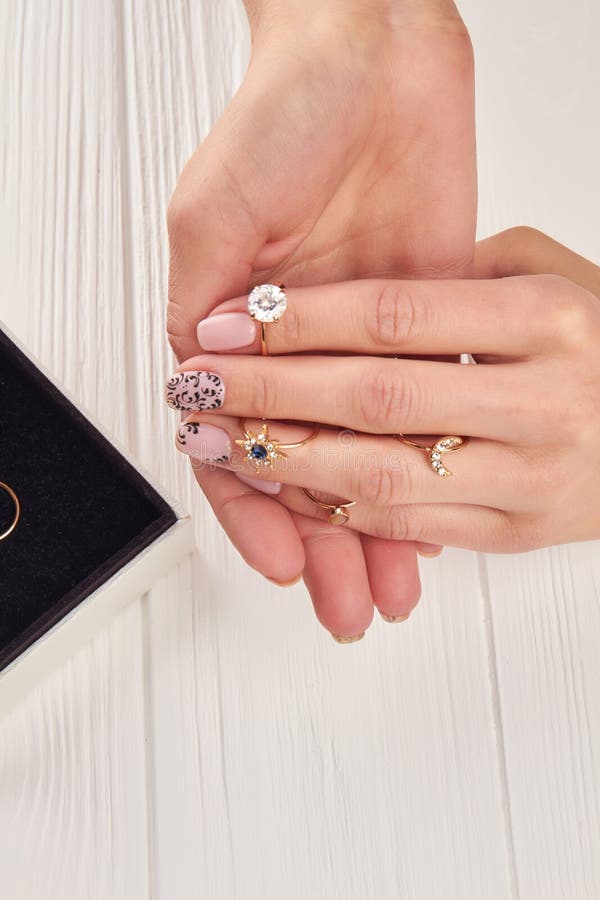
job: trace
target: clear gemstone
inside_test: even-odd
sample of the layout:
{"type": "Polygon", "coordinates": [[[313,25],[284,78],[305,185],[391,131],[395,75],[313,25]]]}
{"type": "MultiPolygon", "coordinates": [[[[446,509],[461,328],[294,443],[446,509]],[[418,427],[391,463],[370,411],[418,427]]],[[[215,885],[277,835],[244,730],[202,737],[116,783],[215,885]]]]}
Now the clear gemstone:
{"type": "Polygon", "coordinates": [[[271,323],[278,320],[285,312],[287,305],[287,298],[285,293],[279,286],[271,284],[258,285],[253,289],[248,298],[248,311],[252,317],[261,322],[267,323],[271,323]]]}

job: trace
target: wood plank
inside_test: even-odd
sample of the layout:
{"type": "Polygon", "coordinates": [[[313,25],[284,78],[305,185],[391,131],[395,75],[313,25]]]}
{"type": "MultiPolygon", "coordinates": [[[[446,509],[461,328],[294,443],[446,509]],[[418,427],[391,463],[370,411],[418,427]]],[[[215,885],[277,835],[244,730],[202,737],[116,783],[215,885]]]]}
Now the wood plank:
{"type": "MultiPolygon", "coordinates": [[[[3,49],[0,100],[6,137],[0,150],[2,194],[3,277],[10,290],[2,294],[0,314],[73,394],[124,443],[131,445],[131,420],[126,367],[128,303],[123,246],[124,227],[122,146],[119,113],[123,92],[115,62],[120,54],[118,23],[110,3],[67,0],[52,4],[9,2],[1,4],[0,31],[3,49]]],[[[89,646],[70,659],[0,724],[0,864],[4,893],[18,900],[123,898],[145,900],[149,895],[142,606],[139,599],[89,646]]]]}
{"type": "MultiPolygon", "coordinates": [[[[600,547],[599,543],[547,550],[519,557],[490,557],[482,561],[482,582],[488,605],[493,652],[497,661],[499,714],[507,777],[507,803],[513,832],[518,896],[530,900],[591,900],[598,896],[600,881],[600,615],[598,586],[600,582],[600,547]]],[[[480,229],[482,236],[519,223],[539,227],[580,252],[600,262],[600,239],[597,222],[600,194],[597,161],[600,157],[600,121],[589,110],[597,108],[600,76],[597,41],[600,25],[600,7],[583,0],[550,6],[541,0],[484,4],[466,0],[462,5],[477,50],[481,199],[480,229]]]]}

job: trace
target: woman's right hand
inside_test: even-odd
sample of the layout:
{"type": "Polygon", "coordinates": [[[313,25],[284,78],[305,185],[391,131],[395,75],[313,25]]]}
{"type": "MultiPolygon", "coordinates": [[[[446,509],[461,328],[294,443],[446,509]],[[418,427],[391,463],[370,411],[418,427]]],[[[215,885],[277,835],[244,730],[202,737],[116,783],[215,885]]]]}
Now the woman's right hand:
{"type": "MultiPolygon", "coordinates": [[[[171,249],[168,326],[171,344],[180,362],[199,351],[195,327],[216,304],[249,291],[255,284],[267,281],[296,286],[368,277],[448,277],[469,275],[473,261],[476,206],[476,182],[472,55],[469,37],[453,3],[441,0],[257,0],[249,10],[253,35],[252,57],[246,79],[225,113],[185,168],[170,204],[169,227],[171,249]]],[[[361,537],[294,514],[225,471],[204,467],[194,474],[232,540],[252,567],[281,584],[304,574],[320,620],[335,635],[355,634],[356,620],[372,614],[373,600],[386,615],[400,615],[416,602],[419,592],[415,547],[361,537]]]]}

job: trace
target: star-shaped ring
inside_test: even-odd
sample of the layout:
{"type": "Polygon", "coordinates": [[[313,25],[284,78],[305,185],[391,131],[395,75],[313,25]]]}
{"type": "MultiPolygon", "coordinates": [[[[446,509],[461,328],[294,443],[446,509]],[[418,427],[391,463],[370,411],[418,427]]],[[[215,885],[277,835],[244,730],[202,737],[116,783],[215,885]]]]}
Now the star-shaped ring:
{"type": "Polygon", "coordinates": [[[246,460],[254,464],[258,474],[262,468],[269,468],[279,459],[287,457],[286,450],[296,449],[316,438],[320,430],[319,426],[315,427],[312,433],[306,438],[297,442],[285,444],[270,436],[268,424],[263,423],[256,434],[246,428],[246,419],[241,419],[240,424],[243,434],[243,438],[234,440],[236,444],[244,450],[246,460]]]}

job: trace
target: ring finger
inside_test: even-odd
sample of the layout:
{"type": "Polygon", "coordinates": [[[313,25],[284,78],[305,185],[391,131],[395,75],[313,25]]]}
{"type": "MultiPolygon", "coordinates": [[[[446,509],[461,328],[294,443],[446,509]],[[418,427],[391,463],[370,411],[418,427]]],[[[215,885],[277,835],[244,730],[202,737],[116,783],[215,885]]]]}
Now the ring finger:
{"type": "Polygon", "coordinates": [[[194,411],[179,425],[176,435],[176,448],[202,461],[224,464],[237,473],[258,478],[275,486],[279,483],[309,489],[376,507],[389,507],[401,504],[428,503],[478,504],[517,511],[531,504],[531,485],[533,481],[526,459],[506,445],[475,439],[459,451],[440,453],[443,469],[455,477],[441,477],[433,466],[430,454],[390,437],[381,437],[323,428],[314,439],[310,439],[311,427],[247,419],[244,434],[238,420],[219,415],[207,418],[194,411]],[[300,445],[286,449],[286,444],[299,443],[300,445]],[[268,450],[276,455],[267,457],[268,450]]]}

